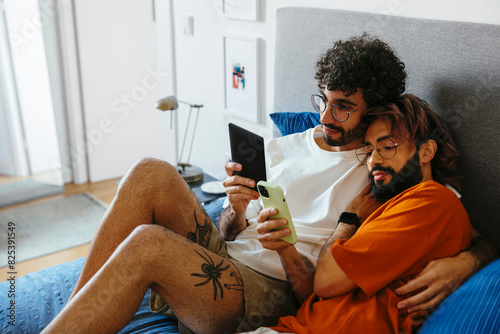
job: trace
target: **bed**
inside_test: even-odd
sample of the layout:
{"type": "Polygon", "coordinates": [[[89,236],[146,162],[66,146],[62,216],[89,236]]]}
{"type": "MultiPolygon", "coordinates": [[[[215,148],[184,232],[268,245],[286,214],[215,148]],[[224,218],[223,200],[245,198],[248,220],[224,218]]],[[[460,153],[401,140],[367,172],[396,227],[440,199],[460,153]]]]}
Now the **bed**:
{"type": "MultiPolygon", "coordinates": [[[[500,210],[498,204],[500,197],[499,155],[496,147],[497,131],[500,127],[500,26],[459,22],[429,20],[325,9],[289,7],[278,9],[276,24],[274,110],[273,118],[276,136],[302,130],[318,122],[310,113],[309,94],[318,91],[314,78],[315,63],[319,55],[337,40],[368,32],[387,42],[407,66],[408,78],[407,91],[424,99],[445,118],[462,154],[460,173],[463,177],[462,199],[474,226],[500,249],[500,210]]],[[[422,328],[421,333],[444,333],[499,332],[500,318],[498,311],[500,307],[500,261],[495,261],[476,275],[447,299],[422,328]],[[472,316],[469,312],[472,308],[479,310],[472,316]]],[[[35,333],[40,331],[64,305],[77,278],[83,258],[30,274],[17,280],[16,327],[8,326],[9,313],[4,307],[0,308],[0,333],[35,333]]],[[[133,321],[120,333],[177,333],[177,322],[166,317],[149,313],[147,294],[133,321]]],[[[222,198],[205,207],[214,220],[220,211],[222,198]]],[[[7,283],[0,283],[0,305],[7,305],[7,283]]]]}

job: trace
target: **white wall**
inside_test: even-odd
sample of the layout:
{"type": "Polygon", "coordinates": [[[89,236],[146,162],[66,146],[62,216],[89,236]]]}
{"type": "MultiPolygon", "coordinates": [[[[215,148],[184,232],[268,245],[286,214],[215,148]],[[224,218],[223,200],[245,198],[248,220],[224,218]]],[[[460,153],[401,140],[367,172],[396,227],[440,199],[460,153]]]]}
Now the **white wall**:
{"type": "MultiPolygon", "coordinates": [[[[155,0],[154,4],[155,12],[157,39],[158,60],[157,71],[161,73],[165,73],[165,79],[159,83],[157,98],[158,99],[173,95],[177,96],[175,81],[176,81],[175,53],[173,46],[175,44],[173,28],[173,9],[172,0],[155,0]]],[[[177,164],[177,157],[178,153],[176,149],[176,145],[178,137],[177,125],[177,112],[167,111],[162,115],[162,143],[163,151],[162,158],[167,161],[173,164],[177,164]]]]}
{"type": "MultiPolygon", "coordinates": [[[[228,19],[222,13],[222,0],[174,0],[175,32],[177,76],[177,90],[178,98],[195,103],[204,103],[196,136],[196,140],[191,159],[191,163],[201,166],[207,173],[220,178],[224,177],[223,165],[229,157],[229,147],[227,133],[227,122],[232,121],[262,134],[267,138],[271,137],[269,113],[273,111],[274,60],[275,30],[275,16],[277,8],[293,6],[340,9],[421,18],[500,24],[500,2],[496,0],[448,0],[444,1],[426,0],[370,0],[354,1],[310,0],[262,0],[261,20],[256,22],[228,19]],[[264,92],[262,100],[264,124],[255,124],[229,116],[224,111],[223,56],[223,34],[233,33],[260,37],[263,41],[263,76],[262,81],[264,92]],[[184,35],[185,16],[194,16],[194,36],[184,35]]],[[[184,118],[179,117],[179,127],[182,135],[184,118]]]]}

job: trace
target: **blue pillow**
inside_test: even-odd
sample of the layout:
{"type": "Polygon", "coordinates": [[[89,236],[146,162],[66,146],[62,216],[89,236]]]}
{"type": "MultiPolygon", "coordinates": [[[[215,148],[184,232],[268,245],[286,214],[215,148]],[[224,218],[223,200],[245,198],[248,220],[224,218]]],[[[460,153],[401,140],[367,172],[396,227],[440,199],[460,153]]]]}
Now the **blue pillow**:
{"type": "Polygon", "coordinates": [[[285,136],[290,134],[302,132],[310,128],[312,128],[320,124],[320,114],[313,112],[277,112],[270,114],[270,116],[274,123],[278,128],[282,136],[285,136]]]}
{"type": "Polygon", "coordinates": [[[457,334],[479,333],[483,334],[488,333],[500,334],[500,258],[484,268],[470,279],[461,287],[447,298],[430,317],[424,324],[418,334],[450,333],[457,334]]]}

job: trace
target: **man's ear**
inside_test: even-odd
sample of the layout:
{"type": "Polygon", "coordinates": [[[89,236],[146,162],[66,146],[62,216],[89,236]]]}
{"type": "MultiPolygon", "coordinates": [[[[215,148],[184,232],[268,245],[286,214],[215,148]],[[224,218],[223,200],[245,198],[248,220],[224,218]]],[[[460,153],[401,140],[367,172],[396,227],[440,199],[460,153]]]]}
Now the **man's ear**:
{"type": "Polygon", "coordinates": [[[430,139],[425,143],[420,146],[420,148],[419,152],[420,160],[423,163],[427,163],[431,161],[434,157],[436,153],[437,149],[437,144],[434,140],[430,139]]]}

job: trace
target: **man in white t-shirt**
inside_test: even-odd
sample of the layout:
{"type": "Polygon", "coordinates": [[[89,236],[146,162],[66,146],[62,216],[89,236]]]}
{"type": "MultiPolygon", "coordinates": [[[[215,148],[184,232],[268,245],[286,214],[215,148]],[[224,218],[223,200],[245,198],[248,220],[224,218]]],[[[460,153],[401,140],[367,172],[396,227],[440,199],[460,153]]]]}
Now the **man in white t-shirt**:
{"type": "MultiPolygon", "coordinates": [[[[245,186],[255,186],[255,181],[232,175],[242,167],[235,163],[226,164],[227,177],[224,182],[229,204],[219,219],[220,233],[211,222],[210,218],[175,168],[166,162],[153,159],[144,159],[134,165],[121,182],[116,195],[97,230],[78,281],[67,305],[47,327],[43,333],[61,333],[118,332],[133,317],[146,291],[151,288],[151,310],[177,316],[181,332],[221,333],[247,330],[276,324],[279,317],[295,313],[299,305],[312,291],[312,279],[318,253],[324,242],[334,230],[349,233],[379,205],[363,187],[368,184],[366,170],[359,166],[352,150],[363,141],[364,132],[360,120],[368,106],[385,103],[404,92],[406,75],[403,64],[385,43],[365,36],[335,43],[320,59],[316,76],[321,91],[313,98],[315,108],[321,113],[322,126],[302,133],[273,140],[266,146],[270,181],[284,188],[299,239],[295,246],[278,240],[290,230],[272,231],[287,221],[268,219],[276,210],[255,208],[258,193],[245,186]]],[[[457,257],[436,262],[437,272],[430,268],[431,277],[403,287],[411,291],[425,285],[430,288],[403,302],[401,306],[426,307],[450,293],[439,286],[451,280],[462,281],[477,270],[481,259],[465,252],[457,257]]]]}
{"type": "MultiPolygon", "coordinates": [[[[315,267],[318,256],[322,246],[336,227],[338,218],[352,200],[368,183],[367,171],[360,164],[351,150],[335,152],[321,148],[318,144],[324,143],[321,125],[314,129],[310,129],[302,133],[291,135],[270,141],[266,146],[266,158],[270,163],[268,170],[269,177],[268,182],[279,185],[284,190],[285,195],[299,240],[295,245],[300,255],[315,267]]],[[[259,200],[255,200],[250,203],[245,213],[250,225],[238,234],[234,241],[226,243],[229,254],[253,269],[277,279],[286,280],[286,273],[281,265],[278,253],[264,248],[258,238],[257,225],[257,217],[262,208],[259,200]]],[[[226,185],[231,181],[226,180],[226,185]]]]}

